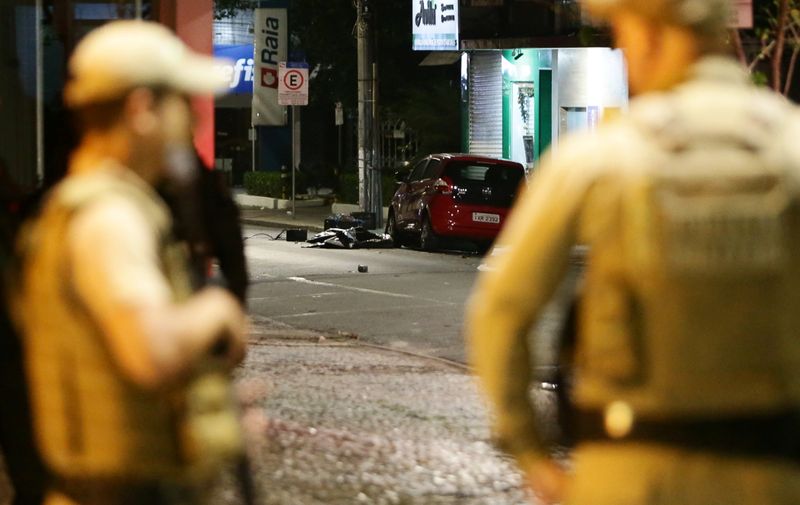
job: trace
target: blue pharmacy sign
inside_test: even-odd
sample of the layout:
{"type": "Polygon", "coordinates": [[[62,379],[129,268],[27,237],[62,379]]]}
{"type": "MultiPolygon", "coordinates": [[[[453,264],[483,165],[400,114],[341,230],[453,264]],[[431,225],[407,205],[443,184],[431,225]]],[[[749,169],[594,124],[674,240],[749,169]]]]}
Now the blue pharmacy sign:
{"type": "Polygon", "coordinates": [[[225,66],[222,70],[229,79],[230,93],[239,94],[248,94],[252,95],[253,91],[254,61],[254,47],[251,43],[244,45],[214,45],[214,56],[231,60],[231,64],[225,66]]]}

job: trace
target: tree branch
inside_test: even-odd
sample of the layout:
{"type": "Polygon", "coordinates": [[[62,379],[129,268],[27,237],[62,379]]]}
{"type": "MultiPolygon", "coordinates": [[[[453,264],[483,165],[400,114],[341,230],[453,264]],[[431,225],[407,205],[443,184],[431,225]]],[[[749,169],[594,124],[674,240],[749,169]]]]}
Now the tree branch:
{"type": "Polygon", "coordinates": [[[787,71],[783,95],[788,96],[792,86],[793,82],[793,77],[795,72],[797,60],[800,55],[800,45],[795,45],[793,49],[789,67],[787,71]]]}
{"type": "Polygon", "coordinates": [[[773,89],[778,92],[781,92],[782,76],[782,63],[786,37],[786,29],[789,17],[789,0],[779,0],[779,9],[776,30],[776,37],[775,50],[772,61],[772,79],[773,89]]]}
{"type": "Polygon", "coordinates": [[[732,44],[734,47],[737,56],[741,64],[746,67],[748,66],[747,60],[742,41],[741,35],[738,29],[732,29],[730,32],[730,36],[732,44]]]}
{"type": "Polygon", "coordinates": [[[769,57],[773,50],[776,43],[773,39],[768,45],[762,47],[762,48],[758,55],[753,59],[748,67],[748,71],[752,73],[759,62],[769,57]]]}

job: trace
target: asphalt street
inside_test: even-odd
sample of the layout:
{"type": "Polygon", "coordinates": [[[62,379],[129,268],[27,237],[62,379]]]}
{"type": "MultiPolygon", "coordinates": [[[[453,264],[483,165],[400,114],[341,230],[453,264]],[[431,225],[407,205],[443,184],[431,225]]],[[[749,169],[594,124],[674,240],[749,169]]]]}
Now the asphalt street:
{"type": "Polygon", "coordinates": [[[463,362],[465,358],[462,331],[464,307],[478,273],[481,257],[469,252],[442,252],[430,253],[411,249],[345,250],[311,248],[306,244],[271,239],[280,233],[279,229],[246,227],[244,231],[252,283],[249,298],[251,314],[290,324],[295,327],[355,335],[361,341],[463,362]],[[358,273],[359,264],[368,267],[368,273],[358,273]]]}
{"type": "MultiPolygon", "coordinates": [[[[293,327],[319,331],[323,334],[346,334],[368,343],[464,363],[466,358],[463,336],[464,309],[476,279],[483,258],[473,252],[457,251],[427,252],[411,249],[360,249],[346,250],[311,248],[307,244],[273,240],[282,230],[247,225],[244,230],[246,248],[252,283],[249,295],[249,308],[252,315],[286,323],[293,327]],[[368,267],[368,273],[358,273],[359,264],[368,267]]],[[[534,363],[547,368],[555,362],[556,350],[555,341],[563,322],[566,305],[571,297],[577,271],[575,269],[547,307],[535,328],[534,363]]]]}

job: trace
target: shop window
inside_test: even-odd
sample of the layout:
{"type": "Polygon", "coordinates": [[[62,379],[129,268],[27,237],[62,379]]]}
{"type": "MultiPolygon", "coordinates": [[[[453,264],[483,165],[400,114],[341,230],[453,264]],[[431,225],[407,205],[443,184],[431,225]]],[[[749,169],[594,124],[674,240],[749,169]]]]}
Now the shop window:
{"type": "Polygon", "coordinates": [[[512,89],[512,101],[511,105],[513,114],[511,128],[512,132],[511,147],[511,159],[520,163],[529,171],[533,169],[535,159],[534,150],[535,128],[535,117],[536,119],[534,82],[514,82],[512,89]]]}

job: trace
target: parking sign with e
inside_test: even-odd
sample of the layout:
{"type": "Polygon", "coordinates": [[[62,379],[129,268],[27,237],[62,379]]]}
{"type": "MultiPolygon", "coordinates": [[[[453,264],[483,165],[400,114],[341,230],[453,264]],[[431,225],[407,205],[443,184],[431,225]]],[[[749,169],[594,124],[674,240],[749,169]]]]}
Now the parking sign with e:
{"type": "Polygon", "coordinates": [[[279,65],[278,85],[279,99],[279,105],[308,105],[308,65],[282,62],[279,65]]]}

